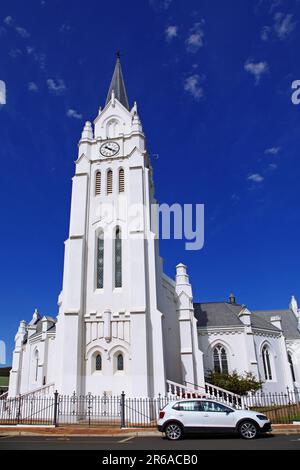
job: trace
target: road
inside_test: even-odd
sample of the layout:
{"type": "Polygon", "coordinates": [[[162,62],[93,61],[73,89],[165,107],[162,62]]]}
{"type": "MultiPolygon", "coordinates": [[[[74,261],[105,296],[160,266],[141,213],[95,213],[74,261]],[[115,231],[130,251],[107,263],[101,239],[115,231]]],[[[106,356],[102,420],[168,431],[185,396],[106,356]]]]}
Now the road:
{"type": "Polygon", "coordinates": [[[0,436],[0,451],[5,450],[111,450],[150,450],[154,452],[157,450],[181,451],[188,450],[255,450],[300,450],[300,435],[293,434],[291,435],[270,435],[262,436],[253,441],[246,441],[234,436],[223,437],[205,436],[198,438],[191,437],[175,443],[160,437],[134,437],[130,436],[118,437],[67,437],[33,436],[0,436]]]}

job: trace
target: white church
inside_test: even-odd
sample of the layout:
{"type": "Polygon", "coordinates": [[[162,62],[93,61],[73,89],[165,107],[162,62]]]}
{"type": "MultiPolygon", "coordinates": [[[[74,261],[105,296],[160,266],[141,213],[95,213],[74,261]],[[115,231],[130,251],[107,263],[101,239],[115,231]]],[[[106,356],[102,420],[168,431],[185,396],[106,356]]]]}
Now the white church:
{"type": "Polygon", "coordinates": [[[205,387],[205,377],[209,370],[244,373],[249,371],[264,382],[263,391],[279,392],[300,387],[300,310],[293,296],[286,310],[252,311],[244,305],[237,303],[233,293],[228,300],[217,302],[195,302],[186,266],[182,264],[177,265],[175,280],[170,278],[163,272],[154,225],[151,215],[151,205],[155,203],[151,163],[147,151],[145,137],[136,104],[129,106],[119,58],[117,59],[104,109],[100,109],[94,123],[86,122],[78,146],[78,153],[73,180],[69,236],[65,243],[63,286],[58,299],[58,317],[42,316],[36,310],[29,322],[22,320],[16,334],[8,396],[13,397],[44,389],[55,389],[62,394],[101,394],[118,395],[123,391],[130,397],[150,397],[167,394],[170,383],[199,390],[205,387]],[[142,207],[138,218],[132,222],[128,208],[142,207]]]}

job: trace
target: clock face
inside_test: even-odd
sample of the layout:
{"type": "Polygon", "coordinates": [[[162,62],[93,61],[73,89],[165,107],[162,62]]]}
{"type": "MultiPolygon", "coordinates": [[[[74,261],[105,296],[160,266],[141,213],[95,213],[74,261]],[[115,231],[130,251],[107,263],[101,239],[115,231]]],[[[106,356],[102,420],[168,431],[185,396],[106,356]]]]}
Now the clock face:
{"type": "Polygon", "coordinates": [[[120,147],[119,147],[118,143],[114,142],[107,142],[103,144],[102,144],[100,148],[100,152],[102,155],[106,157],[110,157],[116,155],[119,151],[120,147]]]}

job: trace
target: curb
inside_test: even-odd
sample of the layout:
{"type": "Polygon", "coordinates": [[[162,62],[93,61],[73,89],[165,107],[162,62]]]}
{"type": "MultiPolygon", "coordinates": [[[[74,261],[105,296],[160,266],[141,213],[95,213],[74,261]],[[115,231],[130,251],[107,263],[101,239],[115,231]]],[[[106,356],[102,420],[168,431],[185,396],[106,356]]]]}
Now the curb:
{"type": "MultiPolygon", "coordinates": [[[[158,431],[141,431],[131,432],[101,433],[97,433],[93,432],[89,433],[48,433],[42,432],[18,431],[14,431],[0,432],[0,439],[4,437],[25,436],[31,437],[30,436],[50,438],[65,438],[80,437],[82,438],[97,437],[101,438],[106,437],[110,438],[113,437],[124,437],[122,438],[131,437],[157,437],[163,435],[158,431]]],[[[300,434],[300,429],[278,429],[274,428],[270,434],[277,435],[295,435],[300,434]]]]}

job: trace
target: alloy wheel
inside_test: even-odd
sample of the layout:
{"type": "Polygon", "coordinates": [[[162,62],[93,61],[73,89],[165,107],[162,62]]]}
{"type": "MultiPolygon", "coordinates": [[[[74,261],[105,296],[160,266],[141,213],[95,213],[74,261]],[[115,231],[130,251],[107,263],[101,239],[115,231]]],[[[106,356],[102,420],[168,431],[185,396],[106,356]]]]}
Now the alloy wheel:
{"type": "Polygon", "coordinates": [[[173,423],[168,425],[165,430],[166,437],[171,440],[176,440],[180,439],[182,435],[182,431],[181,427],[177,424],[173,423]]]}
{"type": "Polygon", "coordinates": [[[257,429],[255,425],[251,422],[245,422],[243,423],[242,423],[239,430],[241,435],[244,439],[252,439],[256,437],[257,433],[257,429]]]}

